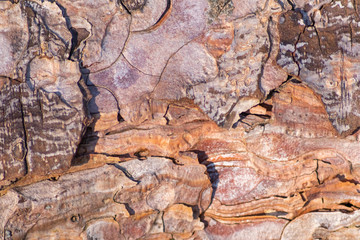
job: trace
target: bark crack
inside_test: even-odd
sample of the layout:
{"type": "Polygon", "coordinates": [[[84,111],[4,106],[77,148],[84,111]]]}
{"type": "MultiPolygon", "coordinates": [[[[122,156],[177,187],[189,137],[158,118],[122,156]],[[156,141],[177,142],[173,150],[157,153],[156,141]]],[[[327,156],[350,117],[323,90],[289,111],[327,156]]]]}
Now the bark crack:
{"type": "Polygon", "coordinates": [[[167,20],[167,19],[171,13],[172,7],[172,2],[171,0],[167,0],[167,5],[164,11],[157,21],[151,26],[143,30],[132,31],[132,33],[135,33],[148,32],[152,31],[159,27],[163,22],[167,20]]]}
{"type": "Polygon", "coordinates": [[[147,73],[146,73],[138,68],[139,67],[134,66],[126,57],[122,52],[121,54],[122,56],[129,65],[141,73],[148,76],[156,77],[160,77],[160,75],[155,75],[147,73]]]}
{"type": "Polygon", "coordinates": [[[25,152],[23,156],[23,160],[25,160],[25,169],[26,173],[29,173],[30,166],[28,160],[27,161],[28,147],[28,142],[27,131],[25,122],[25,118],[24,107],[22,101],[22,94],[21,87],[19,87],[20,91],[20,97],[19,99],[22,122],[22,126],[24,134],[24,144],[25,152]]]}
{"type": "Polygon", "coordinates": [[[66,26],[70,33],[72,37],[71,40],[70,50],[69,53],[68,60],[71,60],[71,58],[74,52],[77,45],[78,39],[78,33],[75,28],[72,27],[71,21],[69,16],[68,16],[66,8],[56,1],[55,3],[61,11],[66,24],[66,26]]]}
{"type": "Polygon", "coordinates": [[[111,165],[115,166],[115,167],[123,172],[127,178],[128,178],[132,181],[137,183],[138,185],[141,181],[134,178],[131,174],[131,173],[128,172],[126,168],[123,167],[118,164],[108,164],[111,165]]]}
{"type": "Polygon", "coordinates": [[[319,178],[319,171],[318,173],[319,167],[319,159],[315,159],[316,163],[316,169],[313,171],[315,171],[318,184],[321,185],[322,184],[319,178]]]}
{"type": "Polygon", "coordinates": [[[300,32],[296,41],[294,45],[294,50],[291,54],[292,58],[294,62],[297,66],[298,70],[297,76],[300,76],[300,72],[301,70],[299,61],[296,58],[297,44],[299,43],[301,36],[305,31],[307,27],[308,26],[305,26],[302,32],[300,32]]]}
{"type": "MultiPolygon", "coordinates": [[[[102,68],[95,71],[90,72],[92,73],[97,73],[105,70],[110,68],[111,67],[119,60],[122,55],[129,40],[130,39],[131,31],[130,32],[132,21],[132,16],[130,13],[130,21],[128,27],[127,33],[128,33],[122,48],[119,54],[115,60],[107,66],[102,68]]],[[[88,68],[95,64],[96,63],[94,63],[89,66],[85,67],[88,68]]],[[[84,68],[83,66],[82,68],[84,68]]]]}
{"type": "Polygon", "coordinates": [[[167,60],[164,67],[161,72],[159,76],[159,78],[156,84],[153,89],[149,94],[151,97],[152,95],[155,91],[162,79],[162,77],[171,59],[183,48],[189,44],[197,38],[195,36],[195,38],[190,40],[183,45],[173,53],[170,56],[167,60]]]}

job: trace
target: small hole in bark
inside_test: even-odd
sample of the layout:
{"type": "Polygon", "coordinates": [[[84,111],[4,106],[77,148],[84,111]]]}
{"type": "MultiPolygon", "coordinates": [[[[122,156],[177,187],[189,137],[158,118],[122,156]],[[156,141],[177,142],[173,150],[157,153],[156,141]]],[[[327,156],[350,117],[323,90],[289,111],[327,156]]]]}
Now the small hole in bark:
{"type": "Polygon", "coordinates": [[[349,208],[353,207],[353,205],[351,203],[347,202],[343,203],[338,204],[344,206],[345,206],[349,208]]]}
{"type": "Polygon", "coordinates": [[[54,177],[50,177],[49,180],[52,181],[58,181],[59,177],[60,176],[56,176],[54,177]]]}
{"type": "Polygon", "coordinates": [[[5,230],[5,239],[8,239],[12,237],[12,232],[9,230],[5,230]]]}
{"type": "Polygon", "coordinates": [[[47,210],[48,210],[52,208],[52,206],[51,205],[47,205],[43,208],[47,210]]]}
{"type": "Polygon", "coordinates": [[[298,80],[293,78],[291,81],[292,82],[298,84],[300,84],[302,82],[298,80]]]}
{"type": "Polygon", "coordinates": [[[78,222],[79,222],[80,218],[80,217],[79,213],[78,215],[73,215],[70,220],[72,221],[70,222],[75,222],[73,223],[78,222]]]}
{"type": "Polygon", "coordinates": [[[118,122],[124,122],[125,121],[123,117],[122,117],[120,113],[118,113],[117,118],[118,122]]]}
{"type": "Polygon", "coordinates": [[[134,215],[135,213],[135,211],[130,207],[129,203],[124,203],[126,209],[130,215],[134,215]]]}

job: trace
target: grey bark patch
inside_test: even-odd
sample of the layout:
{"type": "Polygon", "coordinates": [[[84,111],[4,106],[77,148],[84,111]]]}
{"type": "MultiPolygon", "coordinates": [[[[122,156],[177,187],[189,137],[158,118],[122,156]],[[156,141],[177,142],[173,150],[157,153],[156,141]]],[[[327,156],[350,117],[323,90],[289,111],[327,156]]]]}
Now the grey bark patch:
{"type": "Polygon", "coordinates": [[[32,91],[25,82],[18,85],[8,84],[3,87],[0,92],[0,187],[4,187],[16,181],[27,174],[34,174],[39,176],[63,172],[70,167],[71,160],[76,151],[77,146],[80,141],[84,126],[83,122],[85,114],[64,103],[57,94],[46,92],[40,89],[32,91]]]}

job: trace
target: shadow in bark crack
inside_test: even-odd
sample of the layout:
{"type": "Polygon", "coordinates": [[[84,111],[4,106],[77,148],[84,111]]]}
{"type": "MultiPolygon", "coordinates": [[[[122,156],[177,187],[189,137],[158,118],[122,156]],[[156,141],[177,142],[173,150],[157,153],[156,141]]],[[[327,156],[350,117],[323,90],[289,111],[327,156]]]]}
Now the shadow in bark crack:
{"type": "Polygon", "coordinates": [[[86,112],[91,118],[93,120],[85,130],[84,134],[78,147],[75,155],[71,162],[71,166],[77,166],[85,164],[89,162],[90,158],[90,154],[95,152],[95,147],[97,143],[99,138],[94,130],[95,125],[97,120],[91,112],[89,105],[91,100],[92,102],[92,108],[98,111],[98,107],[94,101],[92,101],[95,97],[99,95],[99,90],[95,87],[91,89],[88,85],[88,81],[89,70],[82,68],[82,76],[78,84],[81,91],[84,97],[83,104],[86,112]]]}
{"type": "Polygon", "coordinates": [[[119,102],[115,94],[112,90],[105,86],[97,85],[93,83],[90,78],[90,71],[86,68],[80,66],[82,77],[79,82],[79,86],[84,96],[84,107],[87,112],[91,117],[92,121],[87,128],[81,142],[78,147],[77,152],[72,162],[72,166],[77,166],[85,164],[89,162],[90,158],[90,154],[101,154],[107,156],[109,155],[105,153],[99,153],[95,152],[95,147],[99,139],[99,133],[95,129],[96,122],[99,120],[102,114],[106,115],[106,113],[109,107],[108,105],[109,101],[103,102],[104,98],[101,94],[105,94],[104,90],[109,93],[110,97],[109,99],[113,98],[116,104],[117,112],[117,119],[114,121],[122,122],[124,120],[120,114],[119,102]],[[101,103],[104,103],[100,107],[97,102],[97,97],[101,103]]]}
{"type": "MultiPolygon", "coordinates": [[[[218,171],[217,171],[214,163],[209,161],[208,160],[208,156],[205,151],[193,150],[194,153],[197,154],[198,159],[199,163],[205,165],[207,169],[208,170],[206,170],[211,182],[212,186],[212,190],[211,200],[209,206],[211,205],[213,200],[215,196],[216,191],[218,186],[219,180],[219,175],[218,171]]],[[[200,216],[201,221],[205,224],[205,228],[208,224],[208,222],[204,219],[204,215],[205,211],[203,211],[203,212],[200,216]]]]}

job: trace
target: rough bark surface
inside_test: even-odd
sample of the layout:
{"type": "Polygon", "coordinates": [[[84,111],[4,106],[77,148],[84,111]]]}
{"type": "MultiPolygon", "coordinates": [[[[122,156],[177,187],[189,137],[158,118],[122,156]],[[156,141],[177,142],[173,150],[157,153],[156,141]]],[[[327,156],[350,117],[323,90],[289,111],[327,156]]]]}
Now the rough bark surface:
{"type": "Polygon", "coordinates": [[[357,239],[360,234],[360,152],[360,3],[355,0],[126,0],[13,0],[0,3],[0,239],[266,239],[357,239]]]}

